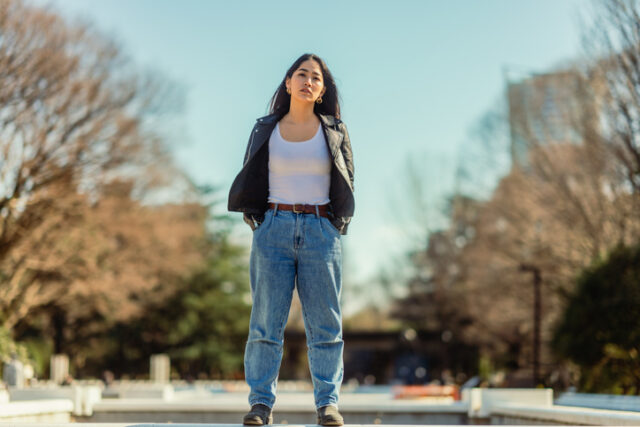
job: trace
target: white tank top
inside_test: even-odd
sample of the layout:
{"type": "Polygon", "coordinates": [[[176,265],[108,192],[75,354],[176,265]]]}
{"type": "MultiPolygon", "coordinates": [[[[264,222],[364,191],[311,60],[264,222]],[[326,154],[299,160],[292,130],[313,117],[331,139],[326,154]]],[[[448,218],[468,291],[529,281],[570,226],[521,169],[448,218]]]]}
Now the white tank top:
{"type": "Polygon", "coordinates": [[[329,194],[331,163],[329,150],[320,124],[314,136],[310,140],[295,142],[286,141],[282,138],[278,122],[271,134],[269,140],[269,193],[268,202],[291,204],[325,204],[330,202],[329,194]]]}

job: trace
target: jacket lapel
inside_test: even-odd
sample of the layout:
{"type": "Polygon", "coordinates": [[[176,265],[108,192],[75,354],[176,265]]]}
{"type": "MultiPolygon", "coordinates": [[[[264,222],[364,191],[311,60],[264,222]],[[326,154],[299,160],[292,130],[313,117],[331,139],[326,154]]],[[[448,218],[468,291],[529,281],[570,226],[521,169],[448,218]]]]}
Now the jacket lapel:
{"type": "Polygon", "coordinates": [[[250,151],[247,163],[249,162],[269,138],[278,120],[275,114],[271,114],[257,119],[257,121],[252,132],[252,138],[249,143],[250,145],[250,151]]]}
{"type": "Polygon", "coordinates": [[[319,114],[319,116],[323,126],[323,130],[325,131],[325,137],[331,153],[333,158],[336,159],[344,136],[341,132],[338,131],[334,128],[335,124],[335,120],[333,116],[319,114]]]}
{"type": "MultiPolygon", "coordinates": [[[[253,130],[252,138],[250,141],[250,150],[249,161],[268,140],[279,118],[276,114],[271,114],[257,119],[257,123],[253,130]]],[[[334,160],[337,159],[338,153],[344,137],[343,133],[334,128],[336,123],[334,117],[330,115],[317,114],[321,121],[322,126],[329,149],[334,160]]]]}

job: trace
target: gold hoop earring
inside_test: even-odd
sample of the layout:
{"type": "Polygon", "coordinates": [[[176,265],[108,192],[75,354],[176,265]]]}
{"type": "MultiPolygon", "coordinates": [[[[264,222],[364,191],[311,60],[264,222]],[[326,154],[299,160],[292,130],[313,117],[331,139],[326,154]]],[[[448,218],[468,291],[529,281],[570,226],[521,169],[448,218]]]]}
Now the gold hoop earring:
{"type": "Polygon", "coordinates": [[[291,92],[289,88],[287,88],[286,91],[288,94],[291,94],[291,92]]]}
{"type": "Polygon", "coordinates": [[[321,97],[319,97],[318,99],[317,97],[316,103],[321,104],[323,102],[321,97]]]}

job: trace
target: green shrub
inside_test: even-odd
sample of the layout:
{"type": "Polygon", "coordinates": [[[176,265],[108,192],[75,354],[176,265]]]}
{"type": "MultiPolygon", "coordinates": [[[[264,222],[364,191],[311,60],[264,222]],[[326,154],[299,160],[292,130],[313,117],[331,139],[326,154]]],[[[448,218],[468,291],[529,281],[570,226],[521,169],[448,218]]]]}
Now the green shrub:
{"type": "Polygon", "coordinates": [[[606,258],[587,269],[579,276],[574,294],[570,297],[565,311],[555,331],[552,346],[559,356],[572,360],[581,368],[580,389],[590,392],[631,393],[640,394],[640,288],[640,244],[633,247],[617,246],[606,258]]]}

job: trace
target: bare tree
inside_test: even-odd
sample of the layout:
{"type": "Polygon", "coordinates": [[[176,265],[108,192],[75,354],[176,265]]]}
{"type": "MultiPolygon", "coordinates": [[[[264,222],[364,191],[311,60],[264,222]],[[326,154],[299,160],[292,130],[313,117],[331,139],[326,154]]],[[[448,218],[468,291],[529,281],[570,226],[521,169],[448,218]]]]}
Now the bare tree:
{"type": "Polygon", "coordinates": [[[475,336],[486,337],[486,344],[497,337],[519,354],[512,355],[516,366],[537,366],[540,357],[549,362],[548,344],[553,323],[564,307],[563,297],[573,289],[573,279],[578,272],[619,243],[629,243],[640,238],[639,220],[633,213],[633,203],[629,194],[624,190],[628,182],[618,172],[619,161],[608,148],[596,120],[600,96],[598,81],[588,79],[576,69],[535,76],[509,92],[514,168],[500,183],[490,200],[483,206],[476,228],[476,235],[463,256],[470,278],[466,286],[474,302],[470,308],[475,312],[476,326],[472,330],[475,336]]]}
{"type": "Polygon", "coordinates": [[[416,313],[423,321],[433,323],[433,313],[443,315],[446,300],[459,301],[473,321],[463,330],[468,340],[481,345],[488,354],[505,356],[510,368],[540,368],[547,373],[553,360],[548,347],[553,324],[564,308],[565,296],[572,291],[576,274],[619,243],[628,244],[640,240],[638,182],[639,82],[640,23],[636,1],[611,0],[599,3],[605,11],[596,23],[598,38],[590,38],[597,46],[606,48],[604,56],[595,55],[581,63],[570,63],[562,68],[510,83],[507,92],[508,110],[497,107],[486,115],[474,129],[471,140],[465,144],[458,173],[458,191],[475,202],[467,205],[468,215],[451,212],[449,227],[432,235],[428,245],[413,262],[419,269],[412,282],[417,288],[405,302],[423,294],[426,310],[401,313],[406,317],[416,313]],[[510,154],[513,161],[512,169],[492,188],[481,179],[490,164],[499,167],[505,148],[505,130],[509,131],[510,154]]]}
{"type": "Polygon", "coordinates": [[[172,234],[162,236],[142,221],[144,215],[133,219],[132,213],[152,212],[141,208],[135,200],[156,187],[168,185],[180,176],[171,163],[161,135],[151,131],[147,124],[161,113],[168,96],[175,96],[166,82],[154,76],[140,75],[115,44],[91,30],[89,25],[70,25],[53,12],[31,6],[21,0],[3,0],[0,4],[0,158],[0,320],[10,327],[27,314],[31,308],[72,295],[97,293],[127,288],[127,281],[118,279],[118,271],[139,268],[148,260],[143,257],[113,264],[111,269],[96,264],[102,258],[112,260],[120,253],[113,248],[116,224],[132,227],[124,235],[125,241],[134,235],[134,228],[151,239],[134,247],[138,250],[165,251],[164,256],[175,255],[186,248],[170,247],[162,238],[170,240],[172,234]],[[119,201],[121,212],[102,210],[114,198],[110,181],[128,182],[131,187],[119,201]],[[95,280],[98,269],[102,275],[101,280],[95,280]],[[111,250],[99,249],[103,243],[111,250]],[[113,274],[111,282],[104,277],[113,274]]]}
{"type": "Polygon", "coordinates": [[[597,58],[594,64],[590,64],[590,75],[599,82],[602,95],[602,134],[608,145],[620,163],[620,171],[626,178],[634,193],[640,193],[640,35],[640,6],[637,0],[597,0],[595,4],[594,22],[585,34],[584,41],[585,51],[593,58],[597,58]]]}

